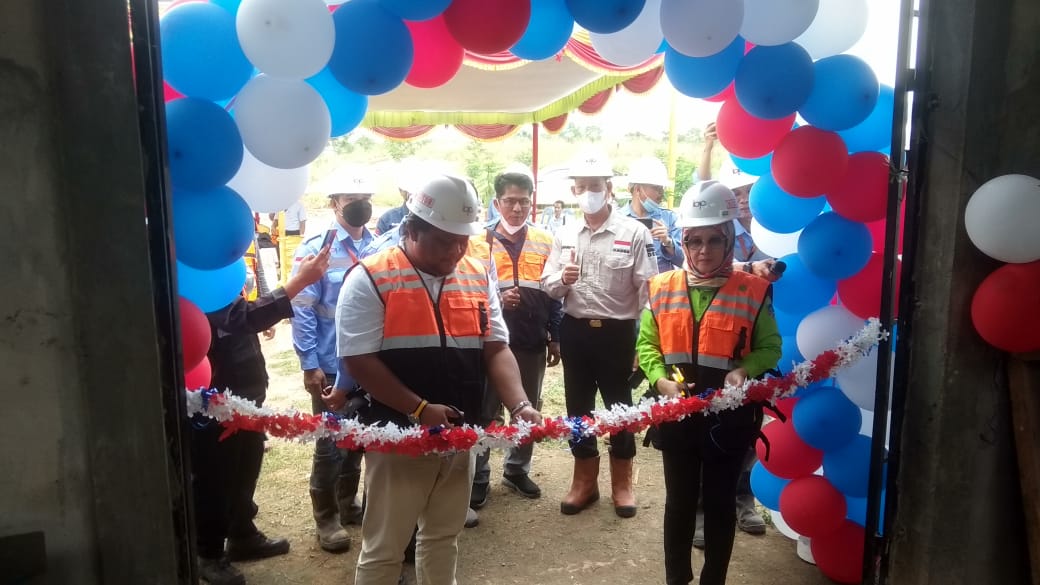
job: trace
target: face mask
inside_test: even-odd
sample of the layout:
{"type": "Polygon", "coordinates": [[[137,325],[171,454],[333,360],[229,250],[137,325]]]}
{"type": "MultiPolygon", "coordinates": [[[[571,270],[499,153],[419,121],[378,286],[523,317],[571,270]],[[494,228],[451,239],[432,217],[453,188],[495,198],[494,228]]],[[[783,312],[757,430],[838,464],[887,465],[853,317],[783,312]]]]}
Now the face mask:
{"type": "Polygon", "coordinates": [[[582,211],[587,214],[595,214],[603,208],[606,202],[605,196],[605,192],[600,192],[586,191],[585,193],[579,196],[578,204],[582,211]]]}
{"type": "Polygon", "coordinates": [[[506,221],[502,220],[500,224],[506,232],[506,233],[510,235],[514,235],[525,227],[526,223],[524,223],[519,226],[514,226],[510,224],[506,221]]]}
{"type": "Polygon", "coordinates": [[[649,215],[656,215],[660,212],[661,208],[654,200],[647,196],[646,198],[642,200],[642,205],[645,212],[649,215]]]}
{"type": "Polygon", "coordinates": [[[347,224],[353,227],[363,227],[369,222],[372,216],[372,206],[370,201],[366,199],[356,200],[344,206],[341,211],[342,217],[347,224]]]}

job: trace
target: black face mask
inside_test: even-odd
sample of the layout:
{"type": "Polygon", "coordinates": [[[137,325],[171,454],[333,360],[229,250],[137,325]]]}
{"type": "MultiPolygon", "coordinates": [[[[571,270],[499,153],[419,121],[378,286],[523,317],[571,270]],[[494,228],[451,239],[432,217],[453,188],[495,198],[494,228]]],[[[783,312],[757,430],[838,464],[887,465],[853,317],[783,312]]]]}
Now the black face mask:
{"type": "Polygon", "coordinates": [[[370,220],[373,212],[371,203],[368,199],[353,201],[342,208],[341,213],[344,220],[347,224],[353,227],[364,227],[370,220]]]}

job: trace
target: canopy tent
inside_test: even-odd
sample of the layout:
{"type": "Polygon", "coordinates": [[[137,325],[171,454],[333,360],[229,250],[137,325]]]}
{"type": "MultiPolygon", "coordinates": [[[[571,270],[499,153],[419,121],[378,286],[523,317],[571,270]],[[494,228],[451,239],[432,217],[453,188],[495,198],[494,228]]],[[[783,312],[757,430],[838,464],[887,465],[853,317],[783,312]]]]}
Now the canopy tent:
{"type": "Polygon", "coordinates": [[[638,94],[648,91],[663,77],[662,55],[656,55],[644,62],[630,67],[618,67],[596,54],[585,30],[577,30],[556,58],[539,61],[524,61],[507,52],[490,55],[478,55],[467,51],[463,66],[452,80],[438,88],[422,89],[403,84],[387,94],[370,97],[368,111],[361,125],[391,139],[406,140],[418,138],[440,125],[450,125],[476,140],[495,140],[507,137],[526,124],[540,125],[550,132],[558,132],[564,127],[568,113],[576,109],[591,114],[601,110],[613,92],[623,88],[638,94]]]}

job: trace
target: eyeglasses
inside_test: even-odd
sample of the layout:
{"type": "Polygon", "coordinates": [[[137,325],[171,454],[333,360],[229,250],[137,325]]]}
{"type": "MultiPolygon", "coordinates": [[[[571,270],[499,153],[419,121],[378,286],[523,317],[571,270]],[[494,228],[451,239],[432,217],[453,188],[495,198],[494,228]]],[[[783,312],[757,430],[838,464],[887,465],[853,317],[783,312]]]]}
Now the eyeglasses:
{"type": "Polygon", "coordinates": [[[511,198],[503,198],[498,200],[500,205],[501,206],[506,209],[512,209],[518,205],[522,208],[526,209],[532,207],[532,200],[528,198],[519,199],[511,198]]]}
{"type": "Polygon", "coordinates": [[[718,236],[712,236],[706,241],[698,237],[683,239],[683,244],[692,250],[698,250],[707,246],[708,249],[718,250],[724,248],[727,242],[726,238],[718,236]]]}

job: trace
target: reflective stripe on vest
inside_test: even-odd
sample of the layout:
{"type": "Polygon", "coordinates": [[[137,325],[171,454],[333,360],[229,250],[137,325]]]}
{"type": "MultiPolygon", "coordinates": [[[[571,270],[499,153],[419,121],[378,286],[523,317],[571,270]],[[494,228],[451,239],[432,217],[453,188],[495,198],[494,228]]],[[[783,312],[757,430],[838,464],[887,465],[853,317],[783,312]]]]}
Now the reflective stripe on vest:
{"type": "MultiPolygon", "coordinates": [[[[770,284],[762,278],[741,272],[735,272],[718,291],[700,320],[696,363],[701,366],[728,370],[735,368],[736,361],[748,351],[754,323],[765,299],[770,284]]],[[[675,270],[654,276],[649,283],[650,307],[658,326],[661,351],[666,364],[689,364],[694,362],[693,352],[694,314],[690,302],[686,274],[683,270],[675,270]]]]}
{"type": "Polygon", "coordinates": [[[499,288],[506,289],[518,286],[537,290],[541,290],[540,280],[542,271],[550,253],[552,244],[552,236],[545,230],[528,226],[525,239],[516,265],[502,243],[487,230],[482,234],[471,237],[467,254],[481,261],[489,271],[492,257],[497,270],[499,288]]]}
{"type": "Polygon", "coordinates": [[[399,247],[394,247],[360,262],[372,279],[385,307],[382,350],[422,348],[442,348],[480,349],[485,338],[490,334],[487,272],[476,259],[464,257],[458,264],[454,273],[445,278],[436,310],[420,276],[399,247]],[[438,322],[438,313],[443,327],[438,322]]]}

